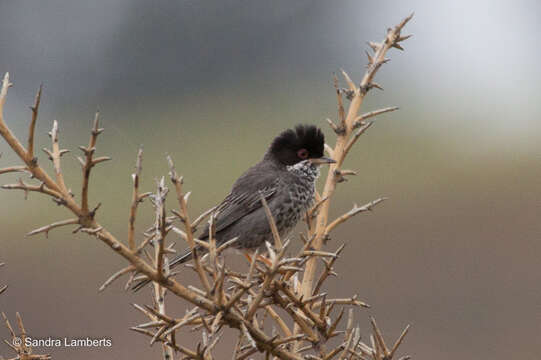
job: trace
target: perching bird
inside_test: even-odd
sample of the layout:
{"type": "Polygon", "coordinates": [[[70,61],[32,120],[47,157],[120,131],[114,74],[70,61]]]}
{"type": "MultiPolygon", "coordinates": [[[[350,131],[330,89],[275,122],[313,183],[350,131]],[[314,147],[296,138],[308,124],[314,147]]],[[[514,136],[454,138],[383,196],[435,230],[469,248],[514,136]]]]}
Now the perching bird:
{"type": "MultiPolygon", "coordinates": [[[[247,170],[234,184],[230,193],[216,208],[215,227],[215,237],[217,246],[236,237],[238,237],[233,246],[240,250],[255,250],[268,242],[273,243],[273,238],[268,219],[260,199],[265,197],[281,238],[287,236],[314,202],[315,196],[315,182],[319,174],[319,165],[336,162],[323,156],[324,144],[324,135],[318,127],[307,125],[297,125],[294,130],[290,129],[284,131],[275,138],[264,155],[262,160],[247,170]]],[[[173,267],[191,259],[192,252],[188,249],[171,261],[169,266],[173,267]]],[[[207,225],[199,236],[199,240],[208,240],[209,226],[207,225]]],[[[144,280],[132,286],[135,291],[146,285],[150,280],[144,280]]]]}

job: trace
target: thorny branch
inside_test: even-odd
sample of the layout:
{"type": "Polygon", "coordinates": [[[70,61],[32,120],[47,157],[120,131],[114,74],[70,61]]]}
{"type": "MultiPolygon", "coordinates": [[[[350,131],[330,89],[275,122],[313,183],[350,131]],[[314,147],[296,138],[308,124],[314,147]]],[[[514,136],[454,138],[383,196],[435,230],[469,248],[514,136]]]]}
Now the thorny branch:
{"type": "MultiPolygon", "coordinates": [[[[346,72],[342,70],[342,74],[348,86],[348,90],[344,91],[337,90],[339,113],[341,127],[336,131],[337,139],[334,147],[329,149],[332,157],[337,163],[331,164],[322,194],[322,198],[331,198],[339,181],[343,178],[340,174],[341,168],[351,148],[363,132],[367,130],[371,123],[364,123],[365,119],[375,115],[394,110],[394,108],[388,108],[373,112],[373,115],[366,114],[364,119],[359,114],[364,99],[370,88],[379,87],[373,80],[376,73],[382,65],[388,61],[385,57],[388,50],[393,47],[403,49],[399,43],[405,40],[411,36],[401,36],[401,30],[413,16],[412,13],[393,28],[389,28],[385,37],[381,43],[369,43],[373,51],[373,55],[368,54],[368,63],[366,71],[359,85],[355,85],[346,72]],[[343,110],[342,97],[343,91],[351,101],[347,113],[343,110]],[[362,128],[355,131],[358,126],[362,128]]],[[[327,228],[330,205],[330,201],[325,201],[320,208],[315,222],[316,226],[311,235],[316,236],[312,246],[317,250],[321,249],[328,232],[327,228]]],[[[302,291],[305,296],[311,296],[316,269],[316,262],[313,258],[308,260],[302,283],[302,291]]]]}
{"type": "Polygon", "coordinates": [[[171,181],[175,187],[177,199],[180,207],[180,211],[174,214],[184,223],[185,227],[186,240],[191,251],[196,270],[202,283],[204,286],[207,292],[209,292],[210,288],[209,282],[206,275],[202,269],[199,258],[198,249],[195,243],[193,231],[195,226],[191,222],[187,208],[187,203],[190,193],[183,194],[182,190],[183,178],[179,176],[176,171],[171,156],[167,157],[170,169],[170,173],[169,173],[171,181]]]}
{"type": "MultiPolygon", "coordinates": [[[[189,192],[183,193],[183,182],[169,156],[170,180],[175,190],[178,208],[170,211],[175,216],[168,216],[165,204],[168,191],[164,177],[159,180],[156,193],[140,193],[142,150],[138,151],[133,180],[133,187],[126,240],[122,241],[97,222],[96,212],[100,204],[91,210],[89,206],[90,173],[93,167],[109,159],[104,156],[95,158],[97,138],[103,131],[99,126],[99,113],[95,117],[88,145],[80,147],[85,156],[80,158],[83,179],[80,204],[76,200],[64,180],[60,159],[67,151],[60,148],[59,124],[55,119],[50,134],[52,143],[51,150],[43,149],[54,167],[54,178],[48,175],[34,154],[34,135],[42,89],[38,90],[32,111],[27,148],[23,146],[6,124],[3,111],[10,82],[8,73],[4,76],[0,93],[0,134],[24,164],[0,169],[0,173],[27,172],[36,184],[20,182],[2,188],[42,193],[70,211],[75,217],[49,224],[32,231],[27,235],[46,234],[59,227],[77,225],[75,232],[84,232],[103,242],[129,263],[107,279],[99,290],[103,290],[119,278],[129,275],[126,289],[135,281],[148,280],[153,282],[152,306],[133,304],[148,320],[131,329],[150,338],[150,344],[162,343],[163,359],[172,359],[177,352],[185,359],[214,359],[213,351],[225,328],[236,329],[238,339],[232,359],[246,359],[259,352],[268,358],[293,360],[310,359],[358,359],[391,360],[409,328],[408,326],[391,348],[387,346],[375,321],[371,320],[373,331],[370,346],[362,342],[359,327],[354,326],[352,308],[346,313],[346,307],[368,307],[356,297],[342,299],[332,298],[322,291],[327,280],[336,274],[333,266],[342,253],[343,244],[334,253],[322,249],[332,230],[357,214],[370,210],[385,198],[381,198],[362,206],[357,206],[333,221],[329,221],[330,203],[337,185],[357,172],[342,168],[346,157],[357,140],[373,124],[367,119],[398,109],[391,107],[360,114],[361,105],[370,88],[383,88],[373,81],[377,71],[388,60],[384,57],[390,48],[402,49],[400,43],[410,36],[401,36],[401,31],[412,15],[389,30],[381,43],[369,43],[374,53],[368,55],[368,67],[358,86],[342,71],[347,88],[341,89],[335,77],[335,86],[338,104],[338,123],[328,120],[337,137],[334,147],[326,146],[326,150],[336,162],[329,171],[324,188],[313,209],[307,213],[308,232],[300,237],[305,242],[295,256],[288,257],[291,240],[281,239],[273,224],[274,220],[264,200],[263,205],[273,232],[274,245],[267,243],[267,257],[254,254],[246,273],[235,271],[225,265],[222,253],[236,238],[218,246],[214,238],[214,209],[210,209],[192,221],[188,209],[189,192]],[[173,246],[165,241],[172,230],[186,241],[194,263],[188,265],[197,273],[200,284],[185,285],[177,281],[170,269],[167,255],[174,253],[173,246]],[[138,205],[149,196],[155,209],[155,219],[140,241],[135,226],[138,205]],[[164,300],[169,293],[187,302],[192,308],[180,317],[167,314],[164,300]],[[202,341],[191,349],[177,343],[178,335],[184,331],[200,331],[202,341]],[[195,235],[196,227],[209,216],[209,242],[200,241],[195,235]],[[267,317],[280,332],[266,330],[267,317]],[[317,278],[316,269],[320,261],[324,267],[317,278]],[[175,219],[182,222],[184,231],[174,225],[175,219]],[[331,340],[338,337],[342,339],[336,347],[331,340]],[[346,112],[343,96],[350,102],[346,112]],[[341,323],[345,315],[347,324],[341,323]]],[[[24,359],[47,359],[46,355],[34,355],[24,359]]],[[[12,348],[22,360],[23,348],[12,348]]],[[[23,335],[25,330],[19,322],[23,335]]]]}
{"type": "MultiPolygon", "coordinates": [[[[11,341],[4,340],[5,344],[6,344],[15,352],[17,356],[8,360],[50,360],[52,356],[48,355],[33,354],[33,349],[27,345],[27,335],[26,330],[23,324],[22,319],[19,313],[17,311],[16,315],[19,332],[16,332],[4,312],[2,315],[6,326],[11,336],[11,341]]],[[[4,358],[0,356],[1,360],[4,358]]]]}

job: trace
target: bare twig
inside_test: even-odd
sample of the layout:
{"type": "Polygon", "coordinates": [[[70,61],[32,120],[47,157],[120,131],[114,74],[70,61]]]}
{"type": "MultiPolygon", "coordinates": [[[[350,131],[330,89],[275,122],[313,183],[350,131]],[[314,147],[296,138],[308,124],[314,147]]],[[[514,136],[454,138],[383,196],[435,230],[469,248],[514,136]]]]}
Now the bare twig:
{"type": "Polygon", "coordinates": [[[166,216],[165,201],[168,190],[165,186],[165,181],[163,177],[158,182],[158,186],[157,191],[153,198],[153,202],[155,209],[155,231],[156,235],[154,239],[155,247],[155,261],[157,272],[160,276],[163,274],[163,270],[165,250],[165,239],[167,235],[166,224],[166,216]]]}
{"type": "Polygon", "coordinates": [[[69,191],[64,181],[64,177],[61,168],[61,156],[68,151],[60,148],[59,143],[59,128],[57,120],[54,120],[52,129],[49,134],[51,138],[52,144],[52,151],[50,151],[50,156],[51,156],[56,177],[56,181],[60,189],[63,196],[68,196],[69,191]]]}
{"type": "Polygon", "coordinates": [[[394,344],[389,354],[389,358],[392,358],[395,354],[400,345],[403,341],[409,330],[410,326],[408,324],[401,334],[394,344]]]}
{"type": "Polygon", "coordinates": [[[135,223],[138,204],[143,200],[143,197],[139,195],[139,181],[140,174],[142,170],[142,157],[143,151],[141,147],[138,152],[136,162],[135,171],[132,175],[133,184],[132,201],[130,208],[129,220],[128,239],[128,245],[130,250],[134,251],[136,246],[135,241],[135,223]]]}
{"type": "Polygon", "coordinates": [[[17,334],[14,329],[11,325],[5,313],[1,313],[3,318],[6,326],[11,336],[11,341],[3,340],[18,356],[9,360],[50,360],[52,356],[45,354],[33,354],[33,349],[27,345],[27,334],[20,315],[17,311],[16,315],[19,331],[17,334]]]}
{"type": "Polygon", "coordinates": [[[48,232],[53,229],[59,227],[69,225],[78,224],[80,220],[76,219],[69,219],[57,222],[38,228],[26,234],[29,236],[35,235],[41,233],[45,233],[46,237],[48,237],[48,232]]]}
{"type": "Polygon", "coordinates": [[[41,99],[42,89],[43,85],[41,84],[36,95],[34,104],[35,105],[31,106],[32,116],[29,128],[28,144],[27,153],[32,159],[33,164],[37,163],[37,159],[34,156],[34,135],[37,118],[41,99]]]}
{"type": "Polygon", "coordinates": [[[107,288],[110,284],[123,275],[135,270],[135,266],[130,265],[116,272],[103,283],[97,291],[101,292],[107,288]]]}
{"type": "Polygon", "coordinates": [[[374,117],[381,114],[394,111],[399,109],[399,108],[395,106],[393,107],[389,107],[380,109],[363,114],[357,117],[354,121],[353,128],[357,128],[361,126],[364,120],[374,117]]]}
{"type": "Polygon", "coordinates": [[[260,200],[262,204],[265,211],[266,216],[270,226],[274,241],[274,245],[279,252],[282,249],[283,245],[274,219],[271,212],[266,200],[262,194],[260,194],[260,200]]]}
{"type": "Polygon", "coordinates": [[[328,225],[325,230],[325,234],[329,234],[335,227],[341,224],[349,219],[354,216],[362,212],[370,211],[378,204],[387,199],[388,198],[380,198],[362,206],[358,206],[355,204],[352,209],[335,220],[328,225]]]}
{"type": "Polygon", "coordinates": [[[313,294],[318,294],[324,282],[330,276],[335,274],[332,267],[335,262],[338,258],[345,246],[341,245],[334,254],[335,254],[335,256],[328,260],[324,259],[323,261],[325,265],[325,268],[316,284],[315,288],[314,286],[313,294]]]}
{"type": "Polygon", "coordinates": [[[210,291],[210,284],[201,266],[196,245],[194,239],[193,230],[188,213],[186,197],[182,192],[183,179],[177,175],[171,156],[168,156],[167,159],[169,163],[170,171],[170,178],[175,187],[178,202],[179,202],[181,212],[179,213],[181,218],[185,225],[186,239],[192,252],[192,256],[196,270],[207,292],[210,291]]]}
{"type": "Polygon", "coordinates": [[[61,200],[63,196],[59,193],[46,187],[44,183],[42,183],[39,185],[30,185],[23,182],[20,178],[17,184],[8,184],[2,185],[2,189],[13,190],[24,190],[26,199],[28,192],[39,192],[51,196],[52,198],[61,200]]]}
{"type": "Polygon", "coordinates": [[[2,168],[0,170],[0,175],[2,174],[14,172],[23,172],[27,170],[26,166],[10,166],[12,167],[2,168]]]}
{"type": "Polygon", "coordinates": [[[84,213],[88,213],[89,208],[88,201],[89,180],[90,178],[91,169],[97,164],[104,161],[110,160],[110,157],[103,157],[95,159],[93,157],[96,147],[97,137],[102,133],[104,129],[99,128],[99,119],[100,115],[97,111],[94,118],[94,122],[88,146],[86,147],[79,147],[83,152],[85,156],[85,161],[79,160],[83,165],[83,183],[81,193],[81,197],[82,201],[81,204],[81,208],[84,213]]]}

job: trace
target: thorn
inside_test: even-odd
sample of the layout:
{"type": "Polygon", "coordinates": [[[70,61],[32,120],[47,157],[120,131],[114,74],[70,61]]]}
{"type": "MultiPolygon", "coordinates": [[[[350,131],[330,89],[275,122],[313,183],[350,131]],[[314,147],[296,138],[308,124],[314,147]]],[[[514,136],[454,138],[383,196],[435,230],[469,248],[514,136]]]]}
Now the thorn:
{"type": "Polygon", "coordinates": [[[24,191],[25,200],[29,199],[28,198],[28,194],[29,192],[27,187],[22,180],[22,178],[19,178],[18,181],[19,185],[20,184],[24,191]]]}
{"type": "Polygon", "coordinates": [[[335,133],[338,129],[338,125],[337,127],[335,123],[333,123],[331,119],[327,118],[328,119],[325,119],[329,125],[334,131],[335,133]]]}
{"type": "Polygon", "coordinates": [[[3,80],[3,87],[9,88],[9,87],[13,86],[13,84],[9,82],[9,72],[6,72],[3,80]]]}
{"type": "Polygon", "coordinates": [[[89,216],[90,218],[94,218],[97,211],[101,206],[101,202],[97,204],[92,211],[89,212],[89,216]]]}
{"type": "Polygon", "coordinates": [[[104,128],[100,128],[96,130],[92,130],[92,135],[97,136],[101,134],[104,130],[104,128]]]}
{"type": "Polygon", "coordinates": [[[380,44],[374,42],[368,41],[367,44],[371,47],[374,52],[378,51],[380,47],[380,44]]]}
{"type": "Polygon", "coordinates": [[[408,23],[413,17],[415,13],[416,12],[412,12],[410,15],[403,20],[402,21],[398,26],[400,29],[408,23]]]}
{"type": "Polygon", "coordinates": [[[383,91],[384,90],[382,86],[377,83],[373,82],[371,82],[369,86],[371,88],[376,88],[383,91]]]}
{"type": "Polygon", "coordinates": [[[397,42],[401,42],[408,39],[414,35],[412,34],[408,34],[410,35],[401,36],[395,41],[397,42]]]}
{"type": "Polygon", "coordinates": [[[400,44],[399,46],[398,42],[396,42],[391,46],[398,49],[402,51],[404,51],[404,49],[400,44]]]}
{"type": "Polygon", "coordinates": [[[341,175],[345,176],[352,175],[357,175],[356,171],[350,170],[340,170],[341,175]]]}
{"type": "Polygon", "coordinates": [[[398,107],[394,106],[393,107],[389,107],[376,110],[366,113],[363,114],[356,118],[353,125],[353,129],[360,128],[358,127],[363,126],[367,124],[364,120],[389,112],[391,112],[399,109],[398,107]]]}
{"type": "Polygon", "coordinates": [[[349,180],[345,178],[340,170],[336,169],[334,172],[334,174],[337,178],[337,183],[347,182],[345,181],[349,180]]]}
{"type": "Polygon", "coordinates": [[[372,56],[370,55],[368,51],[365,51],[366,54],[369,62],[369,65],[373,64],[374,60],[372,56]]]}
{"type": "Polygon", "coordinates": [[[43,148],[42,151],[44,151],[47,155],[49,159],[50,160],[52,161],[53,159],[52,152],[49,150],[45,148],[43,148]]]}
{"type": "Polygon", "coordinates": [[[324,146],[325,151],[329,154],[330,157],[333,157],[334,153],[334,152],[333,148],[329,146],[329,145],[325,143],[324,146]]]}
{"type": "Polygon", "coordinates": [[[92,164],[93,166],[102,162],[108,161],[113,159],[112,158],[107,156],[102,156],[104,157],[101,157],[93,159],[92,164]]]}
{"type": "Polygon", "coordinates": [[[340,70],[342,74],[342,75],[348,84],[350,90],[355,91],[356,87],[355,85],[345,70],[341,69],[340,70]]]}
{"type": "Polygon", "coordinates": [[[346,130],[341,127],[337,126],[331,119],[327,118],[326,119],[326,120],[331,128],[332,128],[335,133],[339,135],[339,134],[343,134],[345,131],[346,130]]]}

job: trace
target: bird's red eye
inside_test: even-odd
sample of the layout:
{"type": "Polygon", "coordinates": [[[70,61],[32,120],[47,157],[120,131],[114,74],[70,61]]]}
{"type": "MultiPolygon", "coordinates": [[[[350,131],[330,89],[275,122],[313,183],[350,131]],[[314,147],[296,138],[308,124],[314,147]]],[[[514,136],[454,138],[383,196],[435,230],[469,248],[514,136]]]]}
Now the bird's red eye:
{"type": "Polygon", "coordinates": [[[307,150],[303,148],[303,149],[298,150],[297,154],[299,158],[304,159],[308,158],[309,153],[308,152],[307,150]]]}

